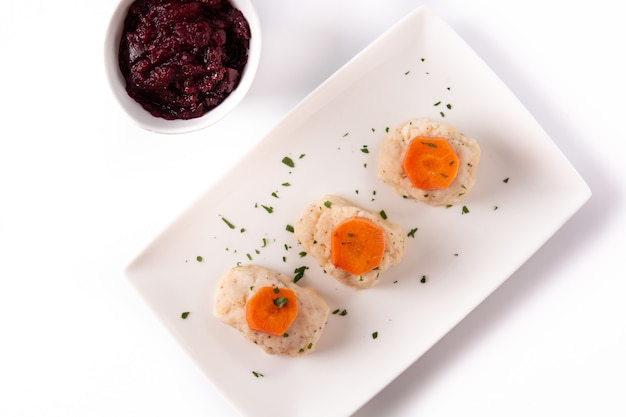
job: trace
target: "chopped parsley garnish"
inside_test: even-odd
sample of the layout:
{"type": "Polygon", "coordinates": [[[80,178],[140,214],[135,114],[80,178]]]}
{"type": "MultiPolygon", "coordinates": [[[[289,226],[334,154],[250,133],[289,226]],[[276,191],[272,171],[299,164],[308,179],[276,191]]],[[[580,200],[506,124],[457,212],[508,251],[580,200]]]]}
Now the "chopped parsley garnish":
{"type": "Polygon", "coordinates": [[[302,266],[297,268],[294,270],[295,275],[293,279],[294,284],[295,283],[299,281],[299,280],[303,278],[305,271],[309,268],[306,266],[302,266]]]}
{"type": "Polygon", "coordinates": [[[426,283],[427,280],[426,275],[422,275],[421,279],[420,280],[421,283],[426,283]]]}
{"type": "Polygon", "coordinates": [[[271,214],[272,212],[273,214],[273,207],[264,205],[261,205],[261,207],[267,211],[267,212],[271,214]]]}
{"type": "Polygon", "coordinates": [[[388,217],[385,211],[383,210],[382,209],[379,213],[380,217],[386,220],[388,217]]]}
{"type": "Polygon", "coordinates": [[[361,152],[368,154],[369,153],[369,149],[368,149],[367,145],[363,145],[362,149],[361,147],[361,152]]]}
{"type": "Polygon", "coordinates": [[[292,233],[294,232],[294,228],[293,226],[288,224],[287,226],[286,224],[286,229],[287,231],[292,233]]]}
{"type": "Polygon", "coordinates": [[[182,320],[183,319],[186,319],[189,315],[191,313],[187,312],[183,312],[181,315],[182,320]]]}
{"type": "Polygon", "coordinates": [[[278,308],[282,308],[283,307],[287,304],[288,300],[286,297],[279,297],[275,299],[274,298],[273,302],[278,308]]]}
{"type": "Polygon", "coordinates": [[[285,187],[288,187],[292,185],[288,182],[283,183],[281,185],[285,187]]]}
{"type": "Polygon", "coordinates": [[[337,309],[332,312],[333,316],[334,315],[346,316],[347,314],[347,310],[345,309],[337,309]]]}
{"type": "Polygon", "coordinates": [[[508,183],[509,181],[509,177],[508,177],[504,179],[503,180],[504,183],[508,183]]]}
{"type": "Polygon", "coordinates": [[[418,228],[414,228],[412,229],[408,232],[407,236],[413,238],[415,237],[415,234],[418,230],[418,228]]]}
{"type": "Polygon", "coordinates": [[[226,218],[222,217],[221,217],[225,224],[231,229],[235,229],[235,225],[228,221],[226,218]]]}
{"type": "Polygon", "coordinates": [[[434,106],[439,106],[441,103],[441,101],[437,101],[439,102],[434,103],[434,106]]]}
{"type": "Polygon", "coordinates": [[[301,251],[300,253],[299,251],[299,255],[301,258],[306,256],[307,254],[308,253],[304,251],[301,251]]]}
{"type": "Polygon", "coordinates": [[[325,201],[324,204],[325,207],[330,208],[332,206],[332,202],[330,201],[325,201]]]}
{"type": "Polygon", "coordinates": [[[378,335],[378,332],[376,331],[372,333],[372,337],[373,339],[377,339],[378,335]]]}
{"type": "Polygon", "coordinates": [[[296,166],[291,158],[286,156],[282,159],[282,163],[292,168],[296,166]]]}
{"type": "Polygon", "coordinates": [[[203,257],[201,256],[197,256],[196,258],[197,262],[201,262],[203,261],[203,257]]]}
{"type": "Polygon", "coordinates": [[[469,213],[469,208],[468,210],[467,206],[463,206],[462,209],[462,214],[466,214],[469,213]]]}
{"type": "Polygon", "coordinates": [[[254,371],[252,371],[252,373],[256,378],[263,377],[265,376],[261,373],[254,371]]]}

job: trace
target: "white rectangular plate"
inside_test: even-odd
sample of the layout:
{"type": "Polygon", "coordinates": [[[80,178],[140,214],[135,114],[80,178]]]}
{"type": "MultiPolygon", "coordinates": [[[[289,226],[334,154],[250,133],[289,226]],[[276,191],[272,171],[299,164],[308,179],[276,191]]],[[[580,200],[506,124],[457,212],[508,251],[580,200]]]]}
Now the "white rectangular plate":
{"type": "Polygon", "coordinates": [[[591,195],[589,188],[533,118],[503,83],[451,28],[425,8],[418,8],[349,62],[298,105],[224,179],[207,192],[128,266],[128,278],[161,320],[217,388],[241,414],[253,416],[318,416],[351,414],[392,381],[497,288],[569,219],[591,195]],[[239,333],[214,318],[212,311],[216,283],[226,270],[238,263],[255,263],[292,276],[299,266],[309,267],[299,284],[314,286],[326,299],[331,309],[346,309],[347,315],[332,314],[315,353],[299,358],[271,356],[242,338],[239,333]],[[417,231],[409,241],[405,260],[385,274],[377,288],[358,291],[342,286],[321,271],[311,256],[301,257],[297,242],[286,226],[294,223],[306,205],[325,194],[336,194],[372,211],[385,211],[391,221],[417,231]],[[483,154],[472,193],[458,206],[436,208],[400,198],[376,177],[377,151],[386,130],[417,116],[449,123],[479,141],[483,154]],[[295,162],[293,169],[281,162],[287,156],[295,162]]]}

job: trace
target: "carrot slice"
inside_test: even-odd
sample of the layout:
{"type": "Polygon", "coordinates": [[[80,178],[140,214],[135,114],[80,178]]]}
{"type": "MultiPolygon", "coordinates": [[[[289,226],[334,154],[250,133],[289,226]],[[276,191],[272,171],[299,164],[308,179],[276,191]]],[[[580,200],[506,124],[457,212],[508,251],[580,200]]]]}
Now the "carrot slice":
{"type": "Polygon", "coordinates": [[[250,329],[260,331],[278,336],[282,336],[295,319],[298,312],[297,297],[294,291],[286,288],[280,288],[273,286],[266,286],[258,289],[258,291],[249,298],[246,304],[246,320],[250,329]]]}
{"type": "Polygon", "coordinates": [[[409,143],[403,161],[402,166],[404,171],[414,187],[424,190],[435,190],[447,188],[455,178],[457,174],[459,166],[459,159],[445,138],[435,138],[418,136],[414,138],[409,143]]]}
{"type": "Polygon", "coordinates": [[[354,216],[343,221],[333,228],[331,235],[331,262],[337,267],[353,275],[359,275],[367,272],[377,267],[381,263],[385,248],[385,243],[383,229],[370,219],[363,217],[354,216]]]}

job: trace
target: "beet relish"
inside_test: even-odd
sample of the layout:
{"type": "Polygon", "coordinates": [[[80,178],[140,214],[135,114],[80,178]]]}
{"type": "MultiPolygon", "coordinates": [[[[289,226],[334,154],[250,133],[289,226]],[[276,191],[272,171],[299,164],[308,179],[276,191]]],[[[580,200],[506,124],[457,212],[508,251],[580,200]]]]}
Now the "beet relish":
{"type": "Polygon", "coordinates": [[[126,92],[154,116],[170,120],[177,119],[190,119],[200,117],[218,105],[237,87],[248,58],[250,28],[243,14],[227,0],[135,0],[130,7],[125,20],[119,51],[119,65],[126,82],[126,92]]]}

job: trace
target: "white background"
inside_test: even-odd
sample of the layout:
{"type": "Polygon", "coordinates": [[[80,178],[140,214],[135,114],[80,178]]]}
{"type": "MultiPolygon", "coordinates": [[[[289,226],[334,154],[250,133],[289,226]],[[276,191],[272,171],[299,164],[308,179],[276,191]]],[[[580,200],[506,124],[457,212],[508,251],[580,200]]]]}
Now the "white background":
{"type": "Polygon", "coordinates": [[[626,265],[626,219],[624,171],[626,92],[624,49],[626,26],[613,0],[584,1],[531,0],[510,2],[491,0],[424,1],[256,0],[263,30],[262,60],[256,81],[241,107],[215,126],[192,134],[167,136],[146,132],[132,124],[112,98],[103,71],[103,38],[115,0],[92,2],[73,0],[0,2],[0,416],[231,416],[236,414],[165,331],[124,278],[123,269],[132,257],[235,163],[241,155],[315,87],[414,8],[424,4],[447,21],[514,91],[592,188],[593,198],[537,253],[500,288],[410,368],[356,413],[356,417],[393,416],[556,416],[626,416],[626,265]],[[226,142],[222,138],[234,128],[240,132],[237,139],[226,142]]]}

